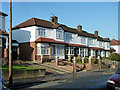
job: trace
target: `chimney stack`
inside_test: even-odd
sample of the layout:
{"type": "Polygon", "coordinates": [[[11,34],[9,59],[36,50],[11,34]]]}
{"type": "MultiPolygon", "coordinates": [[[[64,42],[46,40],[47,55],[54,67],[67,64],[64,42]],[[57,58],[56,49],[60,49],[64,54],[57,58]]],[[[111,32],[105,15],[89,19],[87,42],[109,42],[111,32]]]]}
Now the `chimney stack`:
{"type": "Polygon", "coordinates": [[[78,25],[77,28],[78,31],[82,32],[82,26],[80,25],[78,25]]]}
{"type": "Polygon", "coordinates": [[[94,34],[97,38],[98,36],[98,31],[94,31],[94,34]]]}
{"type": "Polygon", "coordinates": [[[53,24],[57,24],[58,22],[58,17],[54,16],[52,16],[51,19],[53,23],[53,24]]]}

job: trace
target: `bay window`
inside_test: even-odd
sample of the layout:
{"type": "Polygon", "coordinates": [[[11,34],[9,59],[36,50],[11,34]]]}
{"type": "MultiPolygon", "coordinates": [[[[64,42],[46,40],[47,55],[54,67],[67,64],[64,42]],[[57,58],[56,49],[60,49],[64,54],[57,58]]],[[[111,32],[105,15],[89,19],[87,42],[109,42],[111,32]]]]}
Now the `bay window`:
{"type": "Polygon", "coordinates": [[[37,46],[37,55],[42,55],[40,54],[45,55],[49,55],[49,45],[45,44],[42,44],[38,43],[37,46]]]}

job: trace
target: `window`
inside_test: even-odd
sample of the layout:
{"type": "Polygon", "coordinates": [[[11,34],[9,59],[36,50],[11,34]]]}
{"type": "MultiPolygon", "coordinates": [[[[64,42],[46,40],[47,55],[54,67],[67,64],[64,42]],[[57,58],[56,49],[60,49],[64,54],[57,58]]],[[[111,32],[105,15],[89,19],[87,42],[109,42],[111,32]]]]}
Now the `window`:
{"type": "Polygon", "coordinates": [[[86,40],[86,38],[85,37],[81,37],[81,43],[84,44],[85,44],[86,40]]]}
{"type": "Polygon", "coordinates": [[[40,44],[38,42],[37,47],[37,54],[40,55],[40,44]]]}
{"type": "Polygon", "coordinates": [[[66,47],[65,51],[66,49],[66,55],[70,54],[69,53],[69,47],[66,47]]]}
{"type": "Polygon", "coordinates": [[[41,50],[41,54],[48,55],[49,53],[49,47],[43,47],[42,45],[41,50]]]}
{"type": "Polygon", "coordinates": [[[107,43],[107,48],[110,48],[110,43],[107,43]]]}
{"type": "Polygon", "coordinates": [[[103,42],[99,41],[99,47],[102,47],[102,43],[103,42]]]}
{"type": "Polygon", "coordinates": [[[93,39],[91,38],[89,38],[89,45],[93,45],[93,39]]]}
{"type": "Polygon", "coordinates": [[[66,47],[66,55],[74,55],[74,47],[66,47]],[[70,52],[70,53],[69,54],[69,52],[70,52]]]}
{"type": "Polygon", "coordinates": [[[82,48],[80,48],[80,56],[83,57],[84,57],[84,49],[82,48]]]}
{"type": "Polygon", "coordinates": [[[38,35],[44,37],[45,35],[45,29],[43,28],[39,28],[38,31],[38,35]]]}
{"type": "Polygon", "coordinates": [[[2,39],[0,39],[0,46],[2,46],[2,39]]]}
{"type": "Polygon", "coordinates": [[[56,38],[59,39],[63,39],[64,38],[63,33],[63,31],[58,29],[56,32],[56,38]]]}
{"type": "Polygon", "coordinates": [[[57,55],[64,55],[64,46],[57,46],[57,55]]]}
{"type": "Polygon", "coordinates": [[[72,39],[72,35],[70,33],[66,33],[66,39],[72,39]]]}

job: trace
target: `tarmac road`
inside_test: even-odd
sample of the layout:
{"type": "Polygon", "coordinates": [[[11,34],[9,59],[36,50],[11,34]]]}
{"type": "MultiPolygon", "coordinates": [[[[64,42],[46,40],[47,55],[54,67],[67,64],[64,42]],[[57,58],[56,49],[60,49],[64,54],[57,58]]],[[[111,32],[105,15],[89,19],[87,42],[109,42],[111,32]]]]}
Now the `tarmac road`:
{"type": "Polygon", "coordinates": [[[45,83],[33,86],[27,88],[25,89],[32,88],[79,88],[83,89],[92,88],[101,88],[99,89],[105,88],[106,90],[106,85],[108,78],[116,71],[112,71],[112,74],[111,72],[103,71],[90,71],[86,72],[81,72],[76,74],[72,74],[72,77],[67,78],[67,79],[55,81],[52,81],[45,83]]]}

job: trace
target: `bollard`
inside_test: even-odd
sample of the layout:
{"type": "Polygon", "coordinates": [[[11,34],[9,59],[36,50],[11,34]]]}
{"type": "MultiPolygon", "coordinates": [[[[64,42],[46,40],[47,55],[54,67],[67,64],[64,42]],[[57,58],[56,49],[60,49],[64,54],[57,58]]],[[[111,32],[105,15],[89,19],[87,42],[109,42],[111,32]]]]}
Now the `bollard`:
{"type": "Polygon", "coordinates": [[[73,62],[73,73],[76,73],[76,57],[74,57],[73,62]]]}

